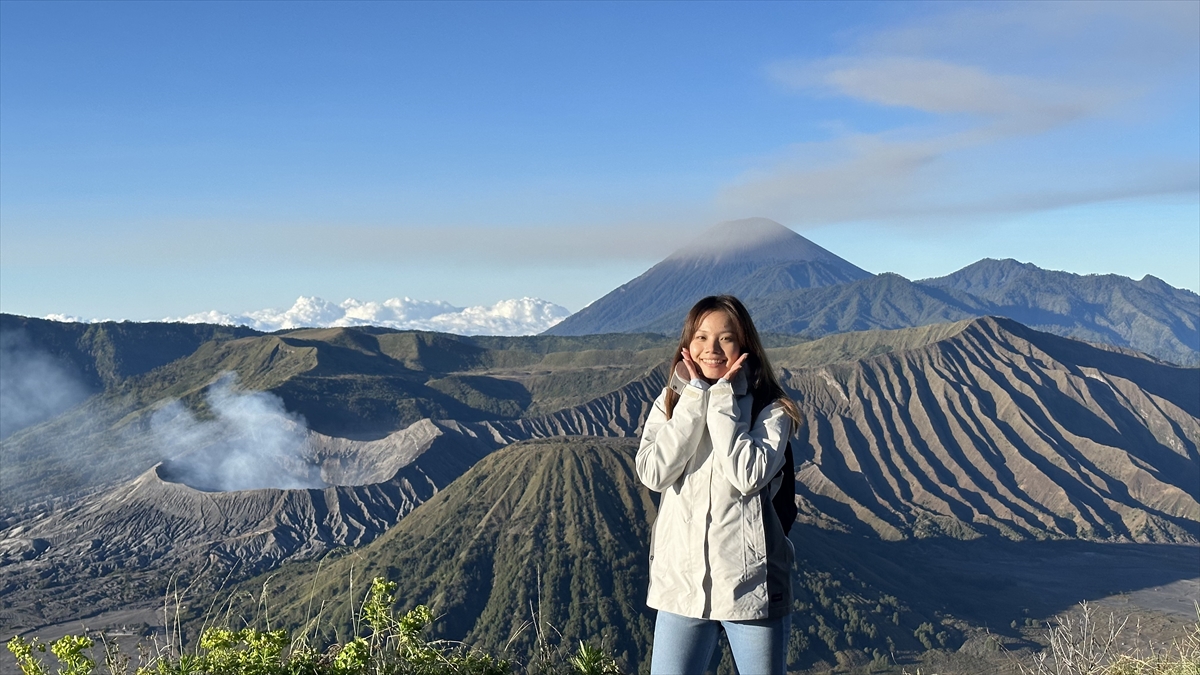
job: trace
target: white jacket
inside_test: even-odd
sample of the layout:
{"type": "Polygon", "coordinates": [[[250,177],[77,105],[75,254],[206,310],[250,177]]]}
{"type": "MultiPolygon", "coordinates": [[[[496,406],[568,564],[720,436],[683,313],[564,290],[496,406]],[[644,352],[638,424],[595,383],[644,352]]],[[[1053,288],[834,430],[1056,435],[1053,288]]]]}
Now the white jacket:
{"type": "Polygon", "coordinates": [[[770,502],[780,483],[775,477],[784,463],[784,452],[792,424],[780,402],[768,404],[751,426],[752,399],[741,371],[731,383],[720,380],[706,391],[690,385],[676,371],[668,385],[681,395],[668,421],[664,405],[666,390],[657,398],[644,428],[635,464],[641,482],[662,495],[650,545],[650,582],[647,602],[650,607],[690,617],[723,620],[747,620],[775,618],[788,614],[792,605],[791,570],[795,555],[770,502]]]}

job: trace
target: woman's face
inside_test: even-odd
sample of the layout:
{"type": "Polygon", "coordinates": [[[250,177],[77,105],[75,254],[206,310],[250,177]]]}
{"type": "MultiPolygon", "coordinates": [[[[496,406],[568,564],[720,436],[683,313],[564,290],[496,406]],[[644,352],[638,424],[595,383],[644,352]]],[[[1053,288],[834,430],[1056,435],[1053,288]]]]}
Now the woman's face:
{"type": "Polygon", "coordinates": [[[742,353],[736,337],[735,325],[725,311],[711,311],[702,316],[689,345],[689,352],[705,379],[714,381],[722,377],[742,353]]]}

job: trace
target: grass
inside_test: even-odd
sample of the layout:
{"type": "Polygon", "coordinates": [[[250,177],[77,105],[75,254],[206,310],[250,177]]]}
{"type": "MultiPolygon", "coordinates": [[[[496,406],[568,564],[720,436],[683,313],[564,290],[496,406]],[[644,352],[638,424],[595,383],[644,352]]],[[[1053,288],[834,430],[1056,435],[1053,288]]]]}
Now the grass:
{"type": "Polygon", "coordinates": [[[1135,638],[1132,645],[1126,646],[1121,643],[1130,618],[1119,619],[1111,613],[1105,617],[1098,614],[1093,606],[1083,602],[1078,613],[1061,615],[1054,624],[1047,627],[1049,647],[1035,655],[1029,662],[1017,664],[1022,675],[1200,675],[1200,620],[1186,635],[1167,646],[1156,646],[1135,638]]]}

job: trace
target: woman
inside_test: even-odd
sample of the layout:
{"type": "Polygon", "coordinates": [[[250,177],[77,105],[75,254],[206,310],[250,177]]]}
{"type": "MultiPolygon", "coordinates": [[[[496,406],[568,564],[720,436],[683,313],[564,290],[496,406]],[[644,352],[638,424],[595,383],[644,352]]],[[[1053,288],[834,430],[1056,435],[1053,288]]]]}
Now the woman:
{"type": "Polygon", "coordinates": [[[800,422],[797,409],[777,381],[747,310],[735,297],[726,295],[705,297],[692,308],[685,321],[679,346],[672,361],[670,384],[657,399],[645,425],[636,462],[640,481],[662,495],[651,539],[649,606],[658,610],[651,663],[651,675],[695,675],[708,669],[720,627],[724,627],[739,674],[785,673],[787,640],[790,628],[792,547],[770,501],[778,488],[788,439],[800,422]]]}

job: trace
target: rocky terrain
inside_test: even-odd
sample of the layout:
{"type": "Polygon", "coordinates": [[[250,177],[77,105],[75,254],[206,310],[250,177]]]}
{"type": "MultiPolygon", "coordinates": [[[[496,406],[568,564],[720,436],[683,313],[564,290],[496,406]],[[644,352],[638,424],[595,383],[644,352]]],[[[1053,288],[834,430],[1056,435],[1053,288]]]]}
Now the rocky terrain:
{"type": "Polygon", "coordinates": [[[1016,539],[1072,538],[1125,541],[1200,541],[1200,379],[1194,369],[1176,368],[1133,353],[1109,350],[1031,330],[1011,320],[990,318],[925,329],[861,334],[861,349],[886,352],[867,359],[815,367],[811,355],[824,341],[780,351],[779,366],[807,362],[807,368],[787,372],[786,387],[794,392],[809,422],[797,444],[798,486],[806,519],[834,529],[864,527],[883,539],[945,535],[965,539],[990,534],[1016,539]]]}
{"type": "Polygon", "coordinates": [[[541,417],[469,423],[423,420],[379,440],[359,441],[309,432],[303,460],[316,468],[327,488],[220,491],[198,482],[189,456],[163,461],[131,481],[46,510],[10,516],[11,526],[0,532],[0,619],[8,629],[42,626],[104,613],[129,604],[152,602],[163,590],[163,582],[173,575],[200,584],[212,593],[221,583],[275,568],[285,560],[310,558],[341,546],[359,546],[370,542],[493,450],[520,439],[589,434],[633,436],[664,379],[655,369],[627,386],[581,405],[541,417]]]}

